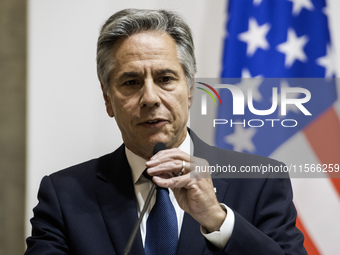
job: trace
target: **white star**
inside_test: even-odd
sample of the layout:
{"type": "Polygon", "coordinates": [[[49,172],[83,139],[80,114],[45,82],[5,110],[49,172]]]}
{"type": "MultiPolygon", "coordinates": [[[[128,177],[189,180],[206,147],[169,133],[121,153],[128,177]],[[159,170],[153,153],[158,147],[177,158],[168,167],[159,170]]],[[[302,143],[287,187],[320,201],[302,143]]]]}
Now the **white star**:
{"type": "Polygon", "coordinates": [[[236,151],[241,151],[239,152],[245,151],[252,152],[252,153],[256,151],[256,149],[252,141],[252,139],[256,132],[255,128],[244,128],[238,124],[235,127],[234,133],[233,133],[229,135],[225,136],[225,142],[229,143],[229,144],[233,145],[233,149],[236,151]]]}
{"type": "Polygon", "coordinates": [[[326,55],[317,59],[316,58],[316,63],[321,66],[325,68],[325,76],[326,78],[330,78],[334,76],[336,74],[335,61],[335,54],[333,51],[332,47],[329,45],[327,45],[327,51],[326,55]]]}
{"type": "Polygon", "coordinates": [[[330,15],[330,10],[328,5],[326,6],[322,9],[322,13],[326,15],[328,18],[330,15]]]}
{"type": "Polygon", "coordinates": [[[262,2],[262,0],[254,0],[253,3],[254,5],[259,6],[262,2]]]}
{"type": "Polygon", "coordinates": [[[238,38],[242,41],[246,43],[247,43],[247,55],[250,56],[254,55],[254,54],[258,48],[261,48],[265,50],[269,48],[269,44],[265,37],[269,31],[270,27],[269,23],[264,24],[260,26],[259,26],[257,22],[254,18],[250,18],[249,21],[248,31],[247,31],[243,33],[239,34],[238,38]]]}
{"type": "Polygon", "coordinates": [[[315,8],[314,7],[311,1],[312,0],[287,0],[290,1],[293,3],[293,8],[292,12],[294,16],[295,16],[299,15],[302,9],[305,8],[311,11],[315,8]]]}
{"type": "Polygon", "coordinates": [[[309,39],[306,35],[299,37],[298,37],[293,29],[288,29],[287,41],[277,46],[277,50],[282,53],[286,55],[285,60],[285,66],[288,68],[292,66],[295,61],[296,60],[300,60],[301,62],[305,62],[307,61],[307,57],[303,49],[309,39]]]}
{"type": "Polygon", "coordinates": [[[262,78],[262,75],[252,76],[249,70],[250,69],[244,68],[242,70],[242,78],[262,78]]]}

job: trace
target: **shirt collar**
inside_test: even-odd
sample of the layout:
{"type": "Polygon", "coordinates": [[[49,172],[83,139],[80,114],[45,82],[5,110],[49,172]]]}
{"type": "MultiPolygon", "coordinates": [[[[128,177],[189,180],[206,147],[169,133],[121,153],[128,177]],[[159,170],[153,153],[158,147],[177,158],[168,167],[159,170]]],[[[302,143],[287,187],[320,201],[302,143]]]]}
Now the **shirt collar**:
{"type": "MultiPolygon", "coordinates": [[[[148,161],[143,158],[137,155],[125,146],[125,150],[126,156],[132,172],[132,174],[134,185],[138,181],[141,175],[145,169],[145,163],[148,161]]],[[[186,138],[178,148],[184,152],[193,155],[193,151],[189,148],[193,148],[192,143],[190,136],[187,131],[187,133],[186,138]]]]}

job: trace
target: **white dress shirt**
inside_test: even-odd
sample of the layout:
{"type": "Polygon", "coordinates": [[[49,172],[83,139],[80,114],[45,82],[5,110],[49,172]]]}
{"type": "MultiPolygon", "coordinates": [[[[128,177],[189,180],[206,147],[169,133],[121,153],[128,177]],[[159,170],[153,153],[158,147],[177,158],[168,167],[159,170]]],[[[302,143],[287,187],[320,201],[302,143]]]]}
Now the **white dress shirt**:
{"type": "MultiPolygon", "coordinates": [[[[139,156],[135,154],[130,150],[126,146],[125,149],[126,154],[128,162],[131,168],[137,202],[138,215],[142,210],[147,197],[152,185],[151,181],[144,177],[142,174],[146,167],[145,166],[146,160],[139,156]]],[[[230,208],[223,204],[220,206],[227,212],[227,216],[219,231],[209,233],[201,226],[201,232],[207,240],[208,240],[215,246],[221,249],[225,246],[229,239],[232,233],[234,225],[235,219],[234,213],[230,208]]],[[[178,236],[180,233],[184,215],[184,211],[179,206],[171,189],[169,189],[169,194],[171,202],[172,202],[176,212],[178,227],[178,236]]],[[[152,208],[155,203],[156,195],[154,194],[151,200],[150,205],[147,209],[141,223],[140,228],[143,245],[145,244],[146,226],[147,219],[152,208]]],[[[190,150],[190,147],[193,148],[192,142],[189,134],[188,133],[184,141],[179,147],[179,149],[193,156],[193,150],[190,150]]]]}

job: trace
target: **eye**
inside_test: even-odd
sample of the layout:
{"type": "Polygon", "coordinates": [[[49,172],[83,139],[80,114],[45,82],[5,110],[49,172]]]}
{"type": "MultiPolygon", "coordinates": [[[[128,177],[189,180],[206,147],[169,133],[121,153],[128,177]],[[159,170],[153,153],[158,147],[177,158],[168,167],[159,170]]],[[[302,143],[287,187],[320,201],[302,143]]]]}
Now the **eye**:
{"type": "Polygon", "coordinates": [[[125,85],[129,85],[130,86],[138,84],[138,81],[136,80],[129,80],[127,81],[126,81],[122,84],[125,85]]]}
{"type": "Polygon", "coordinates": [[[165,76],[160,78],[160,82],[165,83],[167,83],[171,81],[173,79],[169,76],[165,76]]]}

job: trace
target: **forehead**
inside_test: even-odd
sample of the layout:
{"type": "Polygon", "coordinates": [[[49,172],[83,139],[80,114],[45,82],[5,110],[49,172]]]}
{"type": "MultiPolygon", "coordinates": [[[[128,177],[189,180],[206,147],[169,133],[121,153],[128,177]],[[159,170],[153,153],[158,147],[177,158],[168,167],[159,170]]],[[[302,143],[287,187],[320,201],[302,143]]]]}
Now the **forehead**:
{"type": "Polygon", "coordinates": [[[114,51],[117,55],[120,52],[128,50],[133,51],[143,49],[147,49],[151,46],[150,50],[158,50],[164,47],[168,48],[169,47],[177,49],[176,43],[174,39],[167,33],[163,31],[143,31],[121,39],[115,44],[114,51]]]}
{"type": "Polygon", "coordinates": [[[160,65],[165,64],[180,65],[177,52],[177,47],[176,43],[172,37],[168,34],[164,32],[152,31],[147,32],[143,32],[132,35],[127,38],[122,39],[117,43],[113,49],[115,64],[114,62],[115,67],[120,68],[125,67],[128,65],[136,65],[141,66],[149,64],[149,65],[156,64],[160,65]]]}

